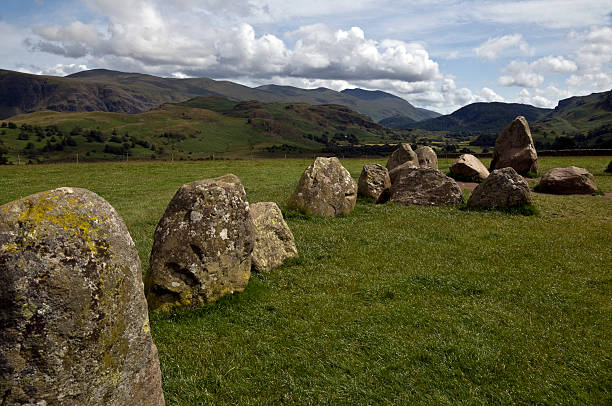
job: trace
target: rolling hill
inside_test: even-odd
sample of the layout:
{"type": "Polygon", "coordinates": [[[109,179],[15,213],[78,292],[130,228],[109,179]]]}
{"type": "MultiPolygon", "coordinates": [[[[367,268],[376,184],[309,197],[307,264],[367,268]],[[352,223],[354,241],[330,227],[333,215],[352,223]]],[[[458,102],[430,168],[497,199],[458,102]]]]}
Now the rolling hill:
{"type": "Polygon", "coordinates": [[[0,70],[0,120],[18,114],[45,110],[78,112],[87,111],[101,111],[125,113],[141,113],[165,103],[181,102],[199,96],[216,96],[238,101],[255,100],[263,102],[299,102],[313,104],[336,104],[346,106],[370,117],[376,122],[391,116],[408,117],[417,121],[434,116],[438,113],[416,108],[403,99],[384,92],[372,92],[358,89],[342,92],[324,88],[312,89],[301,89],[297,87],[269,85],[252,88],[228,81],[219,81],[207,78],[180,79],[164,78],[138,73],[127,73],[101,69],[76,73],[65,77],[41,76],[4,70],[0,70]]]}
{"type": "Polygon", "coordinates": [[[303,156],[321,152],[350,154],[354,150],[364,153],[386,155],[403,137],[402,133],[379,125],[366,116],[340,105],[310,105],[303,103],[265,103],[257,101],[237,101],[216,97],[201,97],[177,104],[166,104],[144,113],[132,114],[105,112],[77,112],[73,113],[45,111],[16,116],[0,123],[0,161],[4,155],[10,161],[46,162],[80,160],[153,159],[198,159],[276,156],[283,155],[303,156]]]}

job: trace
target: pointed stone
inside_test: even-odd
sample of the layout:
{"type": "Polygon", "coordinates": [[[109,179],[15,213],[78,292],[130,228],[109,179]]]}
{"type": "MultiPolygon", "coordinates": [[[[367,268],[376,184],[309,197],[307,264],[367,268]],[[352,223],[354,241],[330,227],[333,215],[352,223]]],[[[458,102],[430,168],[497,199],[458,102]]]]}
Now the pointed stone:
{"type": "Polygon", "coordinates": [[[490,171],[507,167],[511,167],[521,175],[526,175],[530,172],[537,173],[538,169],[538,158],[527,120],[522,116],[517,116],[500,134],[495,143],[493,158],[490,167],[490,171]]]}

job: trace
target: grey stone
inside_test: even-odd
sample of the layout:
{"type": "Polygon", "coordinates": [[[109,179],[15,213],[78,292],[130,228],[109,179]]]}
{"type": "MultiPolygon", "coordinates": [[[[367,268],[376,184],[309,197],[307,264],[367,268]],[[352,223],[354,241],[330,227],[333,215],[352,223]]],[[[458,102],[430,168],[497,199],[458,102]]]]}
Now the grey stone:
{"type": "Polygon", "coordinates": [[[513,168],[509,167],[493,171],[482,183],[475,188],[466,204],[470,207],[486,209],[516,207],[526,205],[531,203],[531,196],[528,184],[513,168]]]}
{"type": "Polygon", "coordinates": [[[420,168],[409,166],[404,166],[396,172],[395,180],[392,183],[390,191],[390,201],[405,205],[448,205],[455,206],[461,204],[463,200],[461,189],[453,179],[445,175],[440,171],[436,169],[426,167],[420,168]]]}
{"type": "Polygon", "coordinates": [[[465,181],[480,182],[489,176],[489,172],[479,159],[473,155],[469,154],[463,154],[456,159],[450,166],[450,176],[459,181],[465,181]]]}
{"type": "Polygon", "coordinates": [[[139,257],[125,224],[109,203],[91,191],[75,188],[60,188],[38,193],[0,207],[0,355],[0,404],[5,405],[147,405],[164,406],[157,350],[151,337],[139,257]]]}
{"type": "Polygon", "coordinates": [[[537,153],[534,145],[529,126],[526,120],[523,116],[518,116],[501,132],[495,143],[493,158],[490,166],[490,170],[511,167],[516,170],[519,174],[525,175],[530,172],[537,173],[538,169],[538,162],[537,153]]]}
{"type": "Polygon", "coordinates": [[[357,195],[357,186],[350,174],[341,164],[337,157],[327,158],[319,157],[303,172],[296,189],[286,205],[288,209],[299,211],[312,216],[331,217],[352,212],[355,206],[357,195]]]}
{"type": "Polygon", "coordinates": [[[377,164],[368,164],[364,165],[358,181],[358,195],[369,198],[377,201],[386,189],[390,188],[391,184],[389,174],[387,169],[381,165],[377,164]]]}
{"type": "Polygon", "coordinates": [[[293,235],[283,218],[282,212],[275,202],[261,202],[250,205],[249,211],[253,221],[255,240],[252,256],[252,260],[253,268],[260,272],[269,271],[281,265],[288,258],[296,257],[298,254],[293,235]]]}
{"type": "Polygon", "coordinates": [[[395,167],[395,168],[389,171],[389,173],[391,184],[395,183],[400,173],[406,168],[412,168],[414,169],[419,167],[418,165],[414,165],[414,163],[415,162],[409,161],[405,163],[395,167]]]}
{"type": "Polygon", "coordinates": [[[419,160],[416,154],[408,143],[403,143],[398,146],[393,152],[389,158],[386,167],[390,173],[395,167],[408,163],[417,167],[419,166],[419,160]]]}
{"type": "Polygon", "coordinates": [[[431,147],[427,146],[423,146],[418,148],[415,152],[418,158],[419,166],[424,167],[429,167],[434,169],[438,169],[438,163],[437,156],[435,152],[431,147]]]}
{"type": "Polygon", "coordinates": [[[594,176],[585,169],[573,166],[565,168],[554,168],[550,170],[542,177],[538,187],[538,191],[555,194],[592,194],[598,190],[594,181],[594,176]]]}
{"type": "Polygon", "coordinates": [[[171,200],[155,231],[153,247],[150,259],[150,268],[146,280],[147,299],[151,308],[155,310],[168,311],[177,306],[192,307],[196,308],[217,300],[223,296],[244,290],[249,282],[251,267],[251,258],[254,242],[253,225],[245,192],[240,180],[232,173],[218,178],[201,180],[183,185],[171,200]]]}

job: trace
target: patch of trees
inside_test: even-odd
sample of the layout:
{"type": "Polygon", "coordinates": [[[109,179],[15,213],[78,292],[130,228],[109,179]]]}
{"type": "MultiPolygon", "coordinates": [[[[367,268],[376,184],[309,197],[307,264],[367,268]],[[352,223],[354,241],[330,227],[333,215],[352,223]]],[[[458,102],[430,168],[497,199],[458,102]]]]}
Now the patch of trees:
{"type": "Polygon", "coordinates": [[[349,145],[345,146],[341,145],[335,145],[329,146],[323,149],[322,152],[328,154],[333,154],[348,157],[375,156],[382,156],[382,157],[390,155],[397,147],[397,145],[383,144],[385,145],[349,145]]]}
{"type": "Polygon", "coordinates": [[[487,147],[494,146],[497,138],[498,134],[494,133],[482,133],[478,135],[476,139],[470,142],[469,145],[474,146],[480,146],[487,147]]]}

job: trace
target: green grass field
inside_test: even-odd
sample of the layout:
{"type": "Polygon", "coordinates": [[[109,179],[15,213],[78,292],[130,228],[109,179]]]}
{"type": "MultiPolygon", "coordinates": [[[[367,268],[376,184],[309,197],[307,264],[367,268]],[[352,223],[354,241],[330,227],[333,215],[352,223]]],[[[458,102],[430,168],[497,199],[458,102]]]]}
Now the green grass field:
{"type": "MultiPolygon", "coordinates": [[[[524,216],[495,212],[475,212],[443,207],[406,207],[390,204],[379,206],[360,200],[352,214],[331,220],[290,215],[289,221],[301,256],[269,274],[254,274],[246,291],[199,310],[151,315],[153,337],[159,349],[167,405],[305,405],[604,404],[612,404],[612,199],[601,196],[534,196],[539,215],[524,216]]],[[[232,172],[241,178],[250,202],[274,201],[283,207],[309,160],[277,160],[239,161],[100,163],[0,167],[0,204],[58,186],[87,187],[108,200],[125,219],[146,270],[155,226],[175,191],[184,183],[232,172]]],[[[601,191],[612,192],[612,175],[603,172],[611,157],[544,157],[540,161],[542,173],[553,167],[575,165],[591,170],[601,191]]],[[[341,160],[356,179],[366,160],[341,160]]],[[[441,159],[441,170],[446,171],[452,160],[441,159]]]]}

